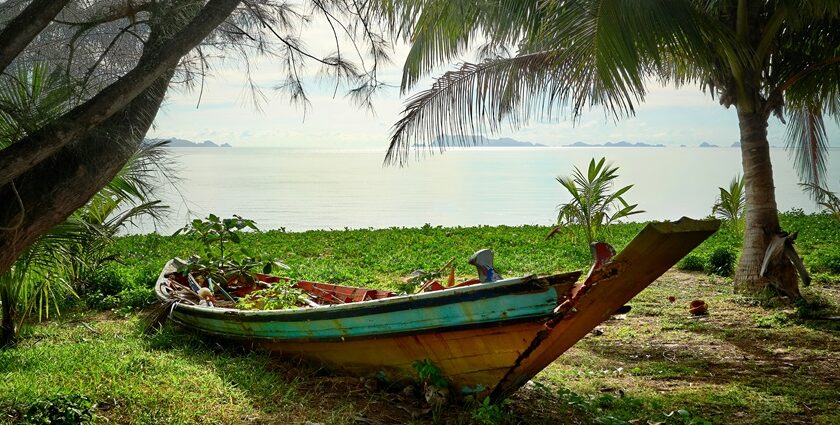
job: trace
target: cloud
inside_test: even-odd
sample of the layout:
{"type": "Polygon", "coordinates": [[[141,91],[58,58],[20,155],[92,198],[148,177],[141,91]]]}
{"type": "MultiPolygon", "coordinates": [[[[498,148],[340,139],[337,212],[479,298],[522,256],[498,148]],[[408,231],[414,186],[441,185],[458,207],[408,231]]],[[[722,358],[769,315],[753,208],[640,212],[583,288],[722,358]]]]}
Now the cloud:
{"type": "MultiPolygon", "coordinates": [[[[244,73],[242,63],[231,60],[218,62],[204,83],[199,105],[199,90],[172,90],[150,133],[154,137],[176,137],[194,140],[212,139],[217,142],[229,142],[236,146],[386,148],[392,125],[398,120],[405,101],[396,88],[384,89],[374,100],[374,113],[358,109],[344,94],[346,86],[334,94],[335,85],[319,76],[313,66],[304,78],[311,98],[311,107],[305,111],[291,104],[286,96],[274,89],[284,76],[271,58],[258,58],[249,63],[250,78],[258,90],[253,91],[244,73]]],[[[673,145],[695,145],[705,141],[726,147],[739,140],[736,110],[724,108],[697,86],[687,86],[677,89],[651,80],[645,102],[637,106],[635,115],[615,122],[601,107],[587,111],[574,123],[568,116],[568,111],[559,108],[552,122],[533,121],[522,129],[506,129],[498,135],[552,145],[563,145],[576,142],[599,143],[622,140],[673,145]]],[[[313,26],[304,31],[303,35],[311,48],[327,53],[333,38],[330,30],[313,26]]],[[[399,45],[394,64],[383,65],[378,74],[391,84],[399,85],[402,59],[407,55],[407,46],[399,45]]],[[[784,125],[771,118],[767,137],[773,145],[783,145],[784,125]]],[[[827,126],[831,146],[840,146],[840,126],[830,121],[827,126]]],[[[427,77],[414,86],[414,92],[427,88],[433,79],[427,77]]],[[[433,73],[437,75],[452,67],[443,67],[433,73]]]]}

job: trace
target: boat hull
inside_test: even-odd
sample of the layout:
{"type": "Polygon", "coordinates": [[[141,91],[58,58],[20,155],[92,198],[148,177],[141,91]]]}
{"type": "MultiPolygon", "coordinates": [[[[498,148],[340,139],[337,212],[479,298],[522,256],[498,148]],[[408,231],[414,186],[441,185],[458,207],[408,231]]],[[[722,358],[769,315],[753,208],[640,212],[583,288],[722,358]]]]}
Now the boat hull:
{"type": "MultiPolygon", "coordinates": [[[[579,272],[540,277],[531,276],[419,294],[305,309],[253,311],[206,307],[175,303],[169,317],[183,326],[207,334],[236,340],[292,358],[299,358],[319,365],[357,375],[379,375],[392,380],[417,377],[414,362],[429,360],[461,393],[488,394],[495,400],[503,398],[515,391],[717,230],[720,224],[717,220],[698,221],[684,218],[676,222],[648,224],[616,258],[599,257],[586,279],[578,284],[579,272]]],[[[174,269],[170,261],[156,285],[156,294],[161,301],[172,300],[167,292],[168,276],[174,269]]]]}
{"type": "Polygon", "coordinates": [[[544,319],[519,323],[502,323],[494,326],[397,336],[332,342],[311,342],[303,344],[291,342],[253,342],[256,346],[269,350],[286,358],[301,359],[313,364],[337,371],[357,376],[379,376],[390,382],[418,378],[414,362],[426,359],[436,366],[452,385],[463,394],[473,393],[486,394],[501,380],[543,327],[544,319]]]}

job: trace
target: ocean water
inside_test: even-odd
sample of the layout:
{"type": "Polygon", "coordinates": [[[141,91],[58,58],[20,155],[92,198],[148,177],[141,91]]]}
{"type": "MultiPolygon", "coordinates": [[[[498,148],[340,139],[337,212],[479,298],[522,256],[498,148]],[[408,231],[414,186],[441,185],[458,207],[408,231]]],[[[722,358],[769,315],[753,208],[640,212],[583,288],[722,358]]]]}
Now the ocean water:
{"type": "MultiPolygon", "coordinates": [[[[185,224],[190,218],[214,213],[222,217],[236,214],[255,220],[262,230],[284,228],[289,231],[320,229],[414,227],[426,224],[448,226],[552,224],[556,217],[557,205],[569,200],[569,196],[554,178],[559,175],[570,175],[574,166],[585,168],[590,159],[604,156],[620,168],[616,185],[635,185],[624,197],[631,203],[638,203],[645,213],[634,216],[634,220],[696,218],[709,215],[720,186],[725,186],[741,169],[740,150],[731,148],[474,148],[454,149],[410,162],[404,167],[382,167],[383,150],[345,150],[270,148],[171,148],[171,166],[176,172],[175,184],[162,183],[159,194],[171,208],[168,220],[157,227],[142,222],[129,233],[159,232],[167,235],[185,224]]],[[[809,213],[817,207],[800,188],[792,163],[783,149],[772,149],[778,207],[783,211],[799,207],[809,213]]],[[[833,149],[829,156],[828,180],[835,191],[840,183],[840,150],[833,149]]]]}

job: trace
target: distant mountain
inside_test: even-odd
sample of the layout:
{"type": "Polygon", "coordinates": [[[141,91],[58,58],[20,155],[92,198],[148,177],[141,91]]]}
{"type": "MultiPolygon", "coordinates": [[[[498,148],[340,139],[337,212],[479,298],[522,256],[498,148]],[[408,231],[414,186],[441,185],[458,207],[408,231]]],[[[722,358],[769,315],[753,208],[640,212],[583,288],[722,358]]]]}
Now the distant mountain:
{"type": "MultiPolygon", "coordinates": [[[[520,141],[510,138],[489,139],[483,136],[474,136],[474,140],[476,141],[476,146],[487,147],[546,147],[546,145],[536,143],[520,141]]],[[[459,138],[455,136],[442,136],[437,139],[438,143],[445,142],[443,143],[452,146],[456,146],[460,145],[459,138]]],[[[470,136],[465,136],[470,140],[470,136]]]]}
{"type": "Polygon", "coordinates": [[[607,142],[603,144],[588,144],[580,141],[564,146],[569,147],[666,147],[662,144],[650,144],[642,142],[631,143],[626,141],[612,142],[607,142]]]}
{"type": "Polygon", "coordinates": [[[741,143],[740,142],[736,142],[732,144],[731,147],[736,148],[737,148],[741,147],[741,143]]]}
{"type": "Polygon", "coordinates": [[[208,147],[212,148],[221,147],[232,147],[230,144],[226,143],[219,145],[209,140],[204,141],[199,143],[184,139],[172,138],[159,138],[155,139],[147,139],[146,142],[148,143],[169,140],[168,147],[197,147],[204,148],[208,147]]]}
{"type": "Polygon", "coordinates": [[[699,146],[699,147],[704,148],[716,148],[720,146],[712,144],[706,142],[702,142],[699,146]]]}

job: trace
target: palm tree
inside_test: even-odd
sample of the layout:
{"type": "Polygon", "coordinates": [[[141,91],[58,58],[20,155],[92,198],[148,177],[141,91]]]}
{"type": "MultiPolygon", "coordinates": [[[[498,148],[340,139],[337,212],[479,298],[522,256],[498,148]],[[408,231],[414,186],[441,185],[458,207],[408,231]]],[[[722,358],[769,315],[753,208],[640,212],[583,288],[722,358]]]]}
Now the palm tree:
{"type": "Polygon", "coordinates": [[[553,228],[547,237],[551,237],[568,225],[578,225],[585,234],[588,246],[599,237],[610,224],[635,214],[643,213],[644,211],[635,209],[637,204],[629,204],[623,197],[634,185],[627,185],[613,192],[614,181],[618,176],[618,167],[606,162],[606,158],[602,157],[598,162],[592,159],[585,173],[575,166],[572,176],[559,176],[555,179],[566,189],[571,197],[570,201],[558,206],[558,225],[553,228]]]}
{"type": "MultiPolygon", "coordinates": [[[[445,134],[461,135],[456,143],[467,145],[476,142],[470,135],[496,131],[505,119],[515,128],[535,117],[549,118],[565,107],[573,120],[593,106],[600,106],[617,119],[634,114],[635,105],[643,102],[649,82],[698,85],[728,108],[734,106],[738,114],[747,209],[743,250],[735,278],[736,290],[751,292],[762,290],[775,276],[760,276],[764,253],[773,235],[780,232],[767,133],[768,118],[772,115],[787,121],[787,147],[793,151],[802,178],[817,183],[825,168],[825,115],[840,119],[840,4],[837,0],[754,0],[594,0],[560,1],[521,0],[483,1],[412,0],[386,10],[393,26],[413,44],[404,66],[402,90],[407,91],[422,75],[472,49],[478,39],[486,43],[478,49],[488,57],[477,63],[465,63],[437,79],[430,88],[411,97],[393,131],[385,162],[402,164],[412,146],[443,148],[452,138],[438,137],[445,134]],[[512,58],[503,55],[505,46],[516,48],[512,58]]],[[[779,263],[780,271],[793,266],[779,263]]]]}
{"type": "Polygon", "coordinates": [[[739,175],[730,180],[728,188],[719,187],[719,196],[712,208],[712,213],[725,222],[740,236],[743,231],[743,224],[745,212],[746,199],[744,191],[745,185],[744,179],[739,175]]]}

